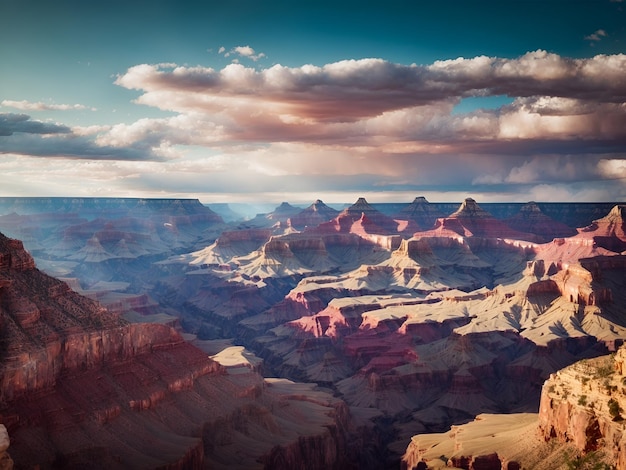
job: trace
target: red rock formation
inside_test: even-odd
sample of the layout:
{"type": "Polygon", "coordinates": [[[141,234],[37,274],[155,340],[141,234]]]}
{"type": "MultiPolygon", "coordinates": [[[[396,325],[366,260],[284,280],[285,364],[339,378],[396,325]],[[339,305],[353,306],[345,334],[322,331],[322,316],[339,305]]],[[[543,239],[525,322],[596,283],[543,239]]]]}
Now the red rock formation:
{"type": "Polygon", "coordinates": [[[449,236],[460,235],[466,237],[501,238],[505,238],[518,240],[539,241],[539,237],[533,234],[519,232],[513,229],[484,210],[471,198],[467,198],[460,206],[458,210],[445,218],[439,218],[432,229],[425,232],[418,232],[414,236],[449,236]]]}
{"type": "Polygon", "coordinates": [[[546,441],[553,439],[562,442],[571,442],[578,450],[584,454],[601,449],[615,464],[618,469],[626,468],[626,436],[623,431],[622,414],[626,401],[623,388],[624,370],[623,364],[626,363],[626,350],[622,347],[614,356],[585,360],[572,365],[551,375],[543,385],[538,420],[539,431],[546,441]]]}
{"type": "Polygon", "coordinates": [[[365,217],[357,230],[362,230],[367,233],[385,235],[396,234],[398,231],[398,222],[383,214],[373,207],[363,198],[359,198],[353,205],[343,211],[332,221],[321,225],[319,229],[326,230],[333,226],[335,231],[350,232],[355,222],[360,220],[365,217]]]}
{"type": "MultiPolygon", "coordinates": [[[[264,380],[255,372],[227,374],[227,370],[188,342],[170,327],[156,324],[129,324],[106,311],[97,303],[70,290],[67,284],[49,277],[36,269],[32,259],[19,242],[0,235],[0,338],[3,353],[0,365],[0,422],[5,423],[14,439],[12,456],[20,468],[49,467],[78,468],[142,468],[193,469],[239,462],[247,468],[259,461],[280,462],[285,454],[290,465],[301,459],[322,458],[324,466],[340,468],[346,461],[346,430],[350,427],[348,414],[343,403],[310,387],[300,390],[287,384],[277,389],[267,389],[264,380]],[[228,442],[210,430],[215,429],[229,430],[228,442]],[[287,422],[297,422],[296,426],[284,427],[287,422]],[[334,452],[318,455],[324,449],[334,452]]],[[[0,453],[7,449],[4,441],[0,445],[0,453]]]]}
{"type": "Polygon", "coordinates": [[[245,230],[223,231],[216,241],[216,247],[223,250],[231,249],[238,255],[244,255],[259,248],[265,242],[271,237],[272,231],[268,229],[245,229],[245,230]]]}
{"type": "Polygon", "coordinates": [[[626,250],[626,205],[617,205],[604,217],[595,221],[590,225],[580,229],[577,238],[590,239],[596,244],[609,250],[618,253],[626,250]]]}
{"type": "Polygon", "coordinates": [[[556,221],[543,213],[539,207],[535,202],[529,202],[522,207],[517,215],[504,221],[510,227],[514,230],[525,233],[531,233],[541,237],[541,241],[548,242],[556,238],[563,238],[572,236],[578,233],[574,229],[560,222],[556,221]]]}

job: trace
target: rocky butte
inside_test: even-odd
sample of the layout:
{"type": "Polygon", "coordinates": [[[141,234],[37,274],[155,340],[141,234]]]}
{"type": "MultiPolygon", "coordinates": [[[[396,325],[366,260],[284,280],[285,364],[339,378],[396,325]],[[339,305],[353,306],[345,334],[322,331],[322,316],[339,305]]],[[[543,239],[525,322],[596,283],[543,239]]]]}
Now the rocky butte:
{"type": "MultiPolygon", "coordinates": [[[[432,203],[420,197],[406,205],[371,204],[363,198],[337,213],[318,200],[304,210],[284,203],[271,213],[227,223],[197,202],[117,200],[12,201],[0,227],[25,244],[4,238],[0,295],[2,311],[2,422],[12,442],[7,450],[18,466],[71,467],[102,462],[101,467],[294,468],[388,468],[454,465],[463,468],[530,467],[536,464],[502,449],[518,436],[535,436],[519,448],[531,457],[536,447],[555,469],[573,459],[600,458],[601,444],[617,435],[598,418],[599,435],[592,419],[570,418],[570,399],[605,400],[597,392],[569,385],[569,395],[556,383],[552,393],[545,381],[569,376],[566,368],[583,359],[595,367],[620,347],[626,335],[626,264],[623,204],[481,204],[470,198],[457,205],[432,203]],[[497,448],[486,448],[484,440],[464,437],[497,437],[497,448]],[[36,457],[24,449],[42,447],[36,457]],[[444,442],[459,446],[440,451],[444,442]]],[[[618,374],[608,384],[620,388],[618,374]]],[[[619,463],[619,451],[609,462],[619,463]]]]}

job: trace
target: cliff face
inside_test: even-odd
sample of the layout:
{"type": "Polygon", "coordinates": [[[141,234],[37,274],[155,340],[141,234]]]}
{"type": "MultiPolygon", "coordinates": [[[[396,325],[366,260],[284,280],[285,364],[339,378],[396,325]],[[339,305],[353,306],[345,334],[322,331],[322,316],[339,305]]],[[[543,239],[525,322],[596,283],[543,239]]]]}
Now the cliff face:
{"type": "MultiPolygon", "coordinates": [[[[223,366],[186,341],[173,328],[158,324],[130,324],[106,311],[97,303],[70,290],[68,285],[37,271],[32,258],[19,242],[0,235],[0,338],[1,342],[0,385],[0,422],[7,426],[12,439],[11,456],[19,468],[144,468],[191,469],[238,464],[243,468],[263,468],[263,462],[276,468],[289,468],[296,462],[326,453],[312,468],[343,468],[347,458],[347,433],[351,427],[350,416],[344,403],[310,385],[302,387],[295,384],[265,381],[254,369],[238,365],[223,366]]],[[[9,469],[10,459],[5,455],[9,440],[0,431],[0,464],[9,469]]]]}
{"type": "Polygon", "coordinates": [[[601,450],[618,469],[626,469],[626,435],[623,428],[623,414],[626,407],[626,395],[623,387],[626,376],[626,348],[620,348],[615,354],[607,357],[585,360],[552,374],[543,387],[539,412],[539,431],[546,441],[553,439],[563,442],[571,442],[577,450],[585,454],[601,450]]]}
{"type": "Polygon", "coordinates": [[[620,470],[626,468],[626,436],[623,417],[626,395],[623,387],[626,376],[626,347],[622,347],[615,354],[580,361],[551,374],[543,386],[538,414],[481,415],[468,424],[453,427],[449,432],[440,434],[421,434],[413,437],[403,456],[403,468],[440,468],[445,464],[468,469],[488,468],[499,469],[508,468],[559,469],[584,468],[612,468],[620,470]],[[438,456],[446,456],[444,464],[438,456]]]}

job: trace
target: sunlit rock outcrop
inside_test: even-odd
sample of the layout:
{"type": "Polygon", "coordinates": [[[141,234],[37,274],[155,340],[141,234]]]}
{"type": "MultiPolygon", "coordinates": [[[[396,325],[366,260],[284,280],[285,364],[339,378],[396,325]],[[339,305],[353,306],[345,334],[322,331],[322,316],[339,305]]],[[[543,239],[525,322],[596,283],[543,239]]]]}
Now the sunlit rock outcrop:
{"type": "Polygon", "coordinates": [[[453,426],[449,432],[438,434],[420,434],[413,437],[402,458],[402,468],[411,469],[417,468],[430,469],[442,468],[450,465],[463,468],[533,468],[538,469],[571,468],[626,468],[626,436],[623,431],[623,414],[626,403],[623,386],[626,358],[626,350],[623,346],[616,353],[606,356],[582,360],[551,374],[543,385],[538,413],[530,413],[505,415],[481,414],[473,421],[465,425],[453,426]],[[484,467],[490,461],[492,466],[484,467]]]}
{"type": "Polygon", "coordinates": [[[576,238],[591,240],[596,244],[609,250],[615,252],[622,252],[626,250],[626,205],[617,205],[604,217],[596,220],[590,225],[579,230],[579,233],[576,238]]]}

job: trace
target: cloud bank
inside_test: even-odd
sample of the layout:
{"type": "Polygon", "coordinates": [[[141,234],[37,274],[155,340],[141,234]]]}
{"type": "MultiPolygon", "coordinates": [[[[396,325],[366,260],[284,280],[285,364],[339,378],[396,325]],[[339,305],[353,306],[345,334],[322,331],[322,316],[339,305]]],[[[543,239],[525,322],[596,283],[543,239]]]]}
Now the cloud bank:
{"type": "Polygon", "coordinates": [[[61,124],[34,120],[27,114],[0,113],[0,154],[12,154],[39,157],[51,157],[75,159],[102,160],[162,160],[163,156],[158,154],[145,140],[133,142],[125,146],[117,146],[99,143],[91,134],[89,128],[74,129],[61,124]]]}
{"type": "MultiPolygon", "coordinates": [[[[561,198],[565,195],[612,199],[625,198],[626,156],[626,54],[574,59],[539,50],[512,59],[482,56],[440,61],[427,65],[403,65],[379,59],[346,60],[324,65],[249,67],[234,62],[220,69],[169,64],[139,64],[116,77],[115,84],[139,92],[136,103],[175,113],[171,118],[147,118],[91,130],[70,129],[58,124],[34,123],[17,115],[0,122],[0,132],[24,147],[29,139],[43,139],[43,129],[55,134],[56,143],[73,141],[85,147],[84,159],[107,155],[112,159],[166,159],[146,169],[150,173],[137,177],[147,188],[195,186],[190,181],[211,181],[218,189],[231,180],[231,192],[268,191],[281,187],[285,191],[302,191],[374,188],[379,190],[497,192],[561,198]],[[453,111],[464,98],[510,96],[511,102],[496,109],[485,108],[462,114],[453,111]],[[28,139],[22,134],[20,142],[15,132],[29,132],[28,139]]],[[[218,53],[257,60],[265,55],[246,45],[227,51],[221,47],[218,53]]],[[[600,29],[592,35],[604,37],[600,29]]]]}

